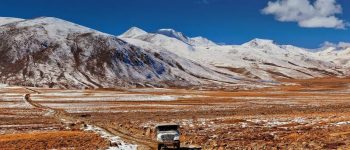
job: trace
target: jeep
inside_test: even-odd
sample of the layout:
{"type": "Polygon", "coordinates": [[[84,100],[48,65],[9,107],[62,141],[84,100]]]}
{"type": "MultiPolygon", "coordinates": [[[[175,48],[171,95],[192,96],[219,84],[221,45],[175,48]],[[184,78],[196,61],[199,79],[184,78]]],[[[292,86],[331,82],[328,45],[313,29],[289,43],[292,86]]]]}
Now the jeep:
{"type": "Polygon", "coordinates": [[[158,150],[160,150],[163,148],[168,148],[168,146],[174,147],[176,149],[180,149],[180,138],[179,125],[175,124],[160,124],[162,125],[157,125],[155,128],[156,135],[156,139],[158,143],[158,150]]]}

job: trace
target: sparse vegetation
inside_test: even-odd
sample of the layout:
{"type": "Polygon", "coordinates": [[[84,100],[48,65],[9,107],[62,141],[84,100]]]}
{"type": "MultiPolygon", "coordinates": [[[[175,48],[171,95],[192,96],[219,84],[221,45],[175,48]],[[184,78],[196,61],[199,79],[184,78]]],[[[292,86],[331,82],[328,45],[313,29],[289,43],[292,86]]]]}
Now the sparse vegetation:
{"type": "Polygon", "coordinates": [[[4,135],[0,136],[0,149],[24,149],[28,150],[49,149],[68,149],[73,148],[79,150],[89,150],[102,149],[107,148],[108,144],[104,139],[93,133],[84,132],[80,131],[51,131],[49,132],[23,133],[19,134],[12,134],[4,135]]]}
{"type": "MultiPolygon", "coordinates": [[[[82,122],[88,122],[103,128],[123,138],[126,142],[138,144],[142,150],[156,147],[156,143],[152,137],[155,133],[152,129],[156,124],[172,122],[180,124],[182,147],[191,145],[200,146],[204,149],[244,149],[248,148],[265,149],[346,149],[350,147],[350,132],[350,105],[348,101],[350,97],[350,79],[329,78],[323,79],[297,80],[284,80],[285,85],[253,90],[241,91],[204,91],[181,89],[133,89],[115,90],[111,89],[87,90],[65,90],[38,88],[41,94],[32,94],[32,100],[44,106],[66,111],[68,116],[82,122]],[[156,98],[167,96],[172,97],[166,101],[156,98]],[[123,99],[126,97],[130,98],[137,96],[134,101],[123,99]]],[[[1,139],[23,133],[31,135],[37,132],[43,137],[50,141],[55,141],[64,145],[65,141],[60,141],[58,137],[72,134],[72,148],[76,142],[82,140],[94,149],[94,145],[104,146],[105,140],[100,142],[93,140],[95,135],[79,131],[68,131],[53,117],[42,115],[48,113],[43,110],[27,107],[29,108],[0,108],[1,119],[0,124],[1,139]],[[86,139],[79,139],[80,134],[83,138],[85,134],[89,134],[86,139]],[[26,125],[24,126],[11,126],[12,125],[26,125]]],[[[2,95],[0,99],[7,99],[11,97],[17,103],[23,102],[21,98],[26,91],[20,88],[7,88],[0,90],[0,93],[18,93],[18,99],[13,95],[2,95]]],[[[7,142],[7,145],[21,145],[27,142],[37,142],[31,138],[24,139],[18,138],[18,141],[7,142]]],[[[0,102],[2,104],[6,104],[5,100],[0,102]]]]}

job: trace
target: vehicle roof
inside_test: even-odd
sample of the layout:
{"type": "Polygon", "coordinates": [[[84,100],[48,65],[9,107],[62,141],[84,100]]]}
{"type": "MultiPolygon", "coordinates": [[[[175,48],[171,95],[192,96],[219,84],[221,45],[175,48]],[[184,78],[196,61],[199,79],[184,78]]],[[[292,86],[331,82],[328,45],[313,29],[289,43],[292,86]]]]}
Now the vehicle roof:
{"type": "Polygon", "coordinates": [[[158,128],[156,127],[167,126],[178,126],[179,127],[181,125],[174,123],[168,123],[164,124],[158,124],[154,127],[158,128]]]}

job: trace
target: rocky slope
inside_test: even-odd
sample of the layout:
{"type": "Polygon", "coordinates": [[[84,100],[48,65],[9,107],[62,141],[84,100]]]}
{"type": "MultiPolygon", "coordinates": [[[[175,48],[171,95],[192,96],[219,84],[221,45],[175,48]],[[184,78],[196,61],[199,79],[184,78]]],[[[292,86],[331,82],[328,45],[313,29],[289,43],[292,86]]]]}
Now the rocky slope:
{"type": "Polygon", "coordinates": [[[130,44],[114,36],[110,35],[69,22],[60,19],[48,17],[43,17],[27,20],[17,19],[13,19],[4,23],[0,26],[0,79],[2,83],[17,85],[42,86],[68,88],[107,88],[120,87],[143,86],[187,86],[222,84],[232,84],[243,83],[236,76],[219,72],[184,58],[179,57],[165,49],[158,50],[139,47],[130,44]]]}

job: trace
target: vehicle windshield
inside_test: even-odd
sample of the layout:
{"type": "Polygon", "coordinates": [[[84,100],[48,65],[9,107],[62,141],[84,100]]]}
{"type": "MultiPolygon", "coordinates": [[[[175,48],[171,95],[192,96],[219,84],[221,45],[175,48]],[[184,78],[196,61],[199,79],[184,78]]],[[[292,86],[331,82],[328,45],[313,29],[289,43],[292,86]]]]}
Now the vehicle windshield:
{"type": "Polygon", "coordinates": [[[178,126],[177,125],[174,125],[170,126],[158,126],[157,129],[159,131],[173,131],[176,130],[174,131],[178,130],[178,126]]]}

